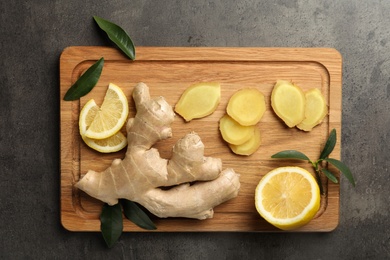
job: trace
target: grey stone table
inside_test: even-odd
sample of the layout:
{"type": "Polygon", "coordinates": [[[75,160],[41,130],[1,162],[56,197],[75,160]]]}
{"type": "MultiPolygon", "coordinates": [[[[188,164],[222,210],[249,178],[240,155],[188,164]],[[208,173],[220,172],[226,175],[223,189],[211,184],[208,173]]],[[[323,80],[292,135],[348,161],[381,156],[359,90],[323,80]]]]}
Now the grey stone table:
{"type": "Polygon", "coordinates": [[[288,0],[261,1],[255,0],[225,1],[140,1],[74,1],[25,1],[1,1],[0,8],[0,254],[0,259],[262,259],[385,259],[390,257],[390,225],[389,221],[390,197],[389,153],[390,149],[390,1],[382,0],[361,1],[355,0],[328,1],[288,0]],[[116,22],[129,32],[138,46],[209,46],[260,47],[334,47],[343,55],[342,160],[350,166],[357,181],[355,189],[344,180],[341,184],[341,209],[339,227],[331,233],[287,234],[233,233],[125,233],[112,250],[106,247],[99,233],[74,233],[64,230],[60,224],[59,189],[59,57],[64,47],[76,45],[108,45],[93,22],[92,15],[97,15],[116,22]]]}

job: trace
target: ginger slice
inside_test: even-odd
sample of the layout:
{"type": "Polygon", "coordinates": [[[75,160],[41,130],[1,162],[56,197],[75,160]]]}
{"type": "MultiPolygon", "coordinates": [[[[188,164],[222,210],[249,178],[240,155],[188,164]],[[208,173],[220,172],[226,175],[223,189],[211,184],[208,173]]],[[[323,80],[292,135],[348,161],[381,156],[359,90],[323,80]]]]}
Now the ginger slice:
{"type": "Polygon", "coordinates": [[[290,128],[295,126],[304,120],[305,116],[305,95],[300,87],[288,81],[282,80],[278,80],[273,88],[271,96],[271,105],[273,109],[277,116],[283,120],[290,128]]]}
{"type": "Polygon", "coordinates": [[[248,156],[252,154],[257,151],[260,146],[261,142],[261,137],[259,128],[255,128],[252,137],[246,142],[240,145],[235,145],[229,144],[230,149],[236,154],[240,155],[244,155],[248,156]]]}
{"type": "Polygon", "coordinates": [[[324,97],[319,89],[316,88],[308,90],[305,94],[306,101],[305,110],[305,118],[302,122],[297,125],[297,129],[298,128],[305,131],[310,131],[316,126],[321,123],[324,118],[328,113],[328,108],[327,103],[324,97]]]}
{"type": "Polygon", "coordinates": [[[175,107],[175,112],[184,118],[187,122],[197,118],[201,118],[209,115],[213,113],[216,109],[220,101],[220,84],[215,82],[206,82],[194,84],[185,90],[175,107]]]}
{"type": "Polygon", "coordinates": [[[241,125],[236,121],[229,116],[230,115],[225,114],[220,120],[219,128],[223,139],[227,142],[231,144],[238,145],[240,145],[244,143],[250,139],[253,134],[255,126],[245,126],[241,125]]]}
{"type": "Polygon", "coordinates": [[[262,117],[266,109],[264,95],[258,90],[254,88],[245,88],[235,92],[229,100],[227,107],[227,112],[229,116],[230,116],[240,124],[244,126],[254,125],[258,123],[262,117]]]}

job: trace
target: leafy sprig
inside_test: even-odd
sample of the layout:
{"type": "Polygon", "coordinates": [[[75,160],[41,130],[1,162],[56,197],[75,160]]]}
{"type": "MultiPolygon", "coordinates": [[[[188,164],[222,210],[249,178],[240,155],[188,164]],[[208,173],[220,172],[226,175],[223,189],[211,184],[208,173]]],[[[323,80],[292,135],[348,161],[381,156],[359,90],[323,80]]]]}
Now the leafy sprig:
{"type": "Polygon", "coordinates": [[[87,94],[94,88],[98,81],[101,75],[104,64],[104,59],[103,57],[96,62],[84,72],[74,84],[69,88],[64,97],[65,102],[66,101],[70,101],[78,99],[87,94]]]}
{"type": "Polygon", "coordinates": [[[120,237],[123,231],[123,224],[122,209],[126,218],[141,228],[149,230],[153,230],[157,229],[154,223],[144,211],[134,202],[128,200],[122,199],[116,204],[112,206],[104,203],[100,217],[101,225],[101,232],[104,239],[108,247],[111,248],[117,241],[120,237]]]}
{"type": "Polygon", "coordinates": [[[109,21],[97,16],[92,17],[101,29],[106,33],[108,37],[126,56],[132,60],[135,60],[135,48],[133,43],[129,35],[119,26],[109,21]]]}
{"type": "Polygon", "coordinates": [[[329,158],[329,156],[333,150],[337,141],[336,131],[334,128],[330,133],[328,138],[322,151],[321,150],[320,158],[314,161],[313,161],[307,156],[303,153],[299,151],[295,150],[285,150],[277,153],[271,156],[271,158],[290,159],[304,160],[309,162],[313,167],[315,171],[316,177],[320,190],[321,194],[324,194],[323,188],[321,180],[321,173],[323,173],[328,179],[334,183],[338,183],[337,177],[327,168],[323,166],[322,162],[326,162],[332,165],[340,171],[348,180],[355,187],[355,181],[351,172],[347,165],[339,160],[333,158],[329,158]]]}
{"type": "MultiPolygon", "coordinates": [[[[74,83],[64,96],[64,100],[67,101],[77,100],[90,92],[94,88],[98,81],[101,75],[104,63],[104,58],[102,58],[89,67],[85,73],[81,75],[79,79],[74,83]]],[[[110,40],[131,60],[135,60],[135,47],[130,37],[121,27],[116,24],[104,19],[97,16],[93,16],[94,20],[98,25],[107,35],[110,40]]]]}

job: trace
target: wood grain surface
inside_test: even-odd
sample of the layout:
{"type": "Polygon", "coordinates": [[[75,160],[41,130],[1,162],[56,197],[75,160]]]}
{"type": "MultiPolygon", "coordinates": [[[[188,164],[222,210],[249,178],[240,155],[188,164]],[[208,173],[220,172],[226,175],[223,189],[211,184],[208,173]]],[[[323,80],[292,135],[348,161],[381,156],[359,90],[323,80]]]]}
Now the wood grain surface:
{"type": "MultiPolygon", "coordinates": [[[[173,107],[185,89],[195,82],[216,81],[221,84],[221,101],[216,111],[210,116],[187,123],[178,115],[172,125],[173,138],[155,144],[163,158],[169,158],[173,144],[187,133],[193,131],[199,134],[205,146],[205,155],[222,158],[223,168],[232,167],[240,176],[241,187],[238,197],[215,208],[214,218],[206,220],[196,220],[180,218],[159,219],[151,216],[157,226],[157,230],[147,232],[222,231],[280,232],[260,217],[254,206],[254,193],[257,183],[267,172],[276,167],[290,165],[301,166],[314,173],[308,163],[290,160],[271,159],[271,155],[281,150],[292,149],[301,151],[313,159],[317,159],[330,131],[335,128],[339,138],[341,134],[342,68],[342,58],[336,50],[327,48],[235,48],[199,47],[195,48],[183,47],[136,47],[136,61],[130,61],[115,48],[105,47],[66,47],[60,58],[60,100],[61,198],[61,223],[67,229],[73,231],[100,231],[99,215],[103,203],[78,190],[73,186],[88,169],[103,170],[116,158],[123,158],[125,150],[111,154],[103,154],[93,151],[83,143],[78,130],[78,118],[80,110],[87,101],[92,98],[100,105],[110,82],[118,84],[128,97],[130,108],[129,117],[134,117],[135,110],[131,95],[134,86],[139,82],[144,82],[149,86],[152,97],[163,96],[173,107]],[[262,144],[256,153],[249,157],[234,155],[220,137],[218,126],[218,122],[225,112],[228,100],[234,92],[245,87],[258,88],[265,96],[267,109],[258,126],[261,132],[262,144]],[[328,100],[329,114],[322,123],[310,132],[304,132],[294,128],[288,128],[274,113],[270,105],[270,94],[277,79],[291,80],[305,90],[312,88],[319,88],[328,100]],[[77,101],[64,101],[63,97],[69,88],[85,70],[101,57],[105,59],[102,75],[97,85],[89,94],[77,101]]],[[[335,229],[339,221],[339,185],[329,182],[323,177],[326,193],[321,199],[321,207],[315,218],[308,224],[294,232],[327,232],[335,229]]],[[[124,219],[124,231],[145,231],[124,219]]],[[[340,139],[330,157],[340,159],[340,139]]]]}

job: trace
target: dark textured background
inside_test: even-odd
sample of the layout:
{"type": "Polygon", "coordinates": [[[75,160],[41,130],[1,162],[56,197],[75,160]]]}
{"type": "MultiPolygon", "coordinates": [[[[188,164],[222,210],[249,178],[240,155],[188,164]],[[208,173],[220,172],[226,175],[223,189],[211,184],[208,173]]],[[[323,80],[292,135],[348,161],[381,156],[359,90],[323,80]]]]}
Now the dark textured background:
{"type": "Polygon", "coordinates": [[[390,78],[390,1],[372,0],[368,1],[354,0],[327,1],[291,0],[191,1],[187,0],[165,1],[133,1],[111,0],[99,1],[18,0],[0,2],[0,259],[74,259],[83,257],[89,259],[320,259],[384,259],[390,257],[389,182],[390,118],[389,114],[390,78]],[[60,223],[59,198],[59,57],[64,47],[76,45],[108,45],[91,18],[98,15],[121,25],[131,36],[137,46],[213,46],[296,47],[333,47],[341,52],[343,60],[342,160],[349,165],[358,182],[355,189],[344,179],[341,184],[341,213],[339,227],[332,233],[286,234],[239,233],[124,233],[115,248],[107,249],[99,233],[74,233],[64,230],[60,223]]]}

